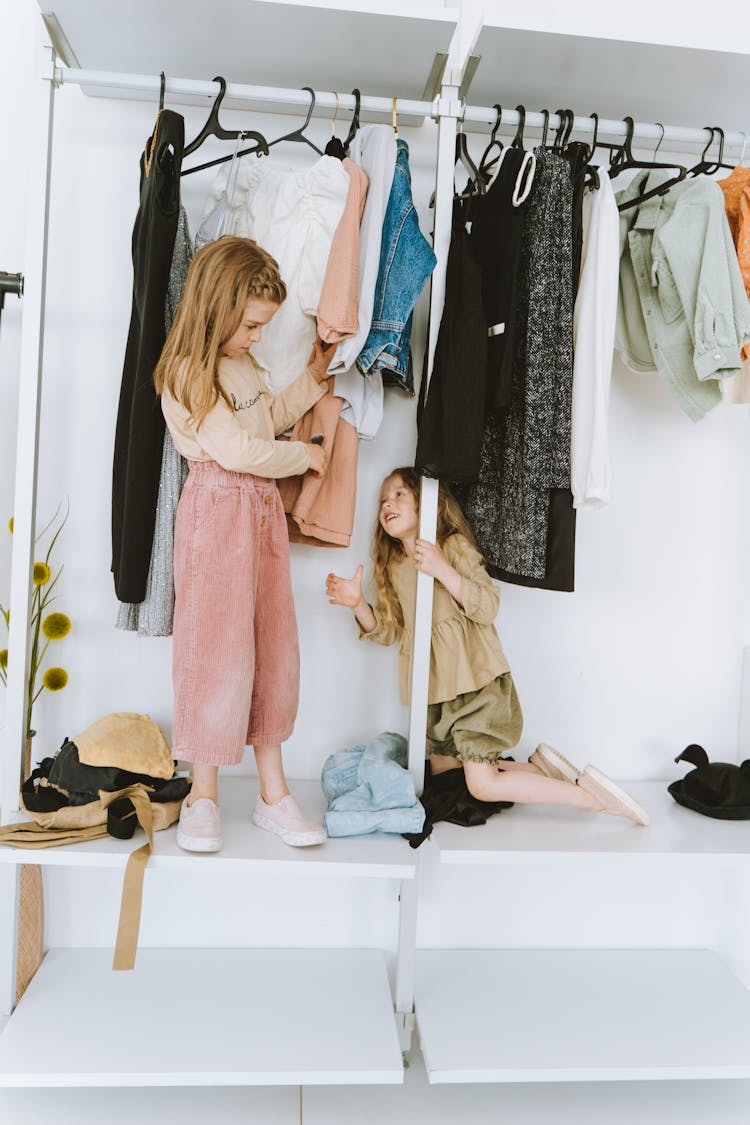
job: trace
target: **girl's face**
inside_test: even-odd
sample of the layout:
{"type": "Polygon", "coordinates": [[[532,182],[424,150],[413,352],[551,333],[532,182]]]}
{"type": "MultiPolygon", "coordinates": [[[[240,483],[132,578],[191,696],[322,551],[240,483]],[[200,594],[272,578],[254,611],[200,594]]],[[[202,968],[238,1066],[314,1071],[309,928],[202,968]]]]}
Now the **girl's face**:
{"type": "Polygon", "coordinates": [[[415,497],[399,475],[394,475],[385,480],[381,494],[379,514],[379,523],[388,536],[400,541],[409,540],[415,538],[419,525],[419,517],[415,497]]]}
{"type": "Polygon", "coordinates": [[[246,304],[241,324],[234,334],[222,345],[222,354],[230,359],[249,352],[252,346],[260,340],[263,326],[270,321],[280,306],[262,298],[250,297],[246,304]]]}

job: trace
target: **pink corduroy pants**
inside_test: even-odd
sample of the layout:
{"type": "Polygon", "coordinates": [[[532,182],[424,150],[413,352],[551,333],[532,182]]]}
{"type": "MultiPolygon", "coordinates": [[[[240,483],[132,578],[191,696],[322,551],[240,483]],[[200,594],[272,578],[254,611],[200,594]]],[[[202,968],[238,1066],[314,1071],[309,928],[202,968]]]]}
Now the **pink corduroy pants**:
{"type": "Polygon", "coordinates": [[[299,647],[290,578],[289,550],[286,520],[275,480],[227,471],[214,462],[191,462],[189,476],[181,495],[176,518],[174,557],[175,605],[173,632],[173,683],[174,689],[173,756],[185,761],[227,766],[241,762],[246,745],[276,745],[286,740],[292,732],[297,711],[299,691],[299,647]]]}

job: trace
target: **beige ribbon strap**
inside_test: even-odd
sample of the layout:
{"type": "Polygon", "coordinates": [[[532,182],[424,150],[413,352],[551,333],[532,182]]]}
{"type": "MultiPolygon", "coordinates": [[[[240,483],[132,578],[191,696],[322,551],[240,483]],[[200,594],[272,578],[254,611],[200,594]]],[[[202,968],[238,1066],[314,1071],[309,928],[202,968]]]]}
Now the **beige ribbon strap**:
{"type": "Polygon", "coordinates": [[[100,838],[107,835],[106,824],[81,828],[59,829],[44,827],[32,821],[11,824],[0,828],[0,844],[25,849],[38,849],[47,848],[100,838]]]}
{"type": "Polygon", "coordinates": [[[112,968],[117,971],[134,969],[141,915],[142,893],[145,868],[153,849],[153,820],[152,809],[146,789],[140,783],[115,793],[100,791],[99,796],[104,808],[121,798],[127,798],[132,801],[137,819],[147,836],[147,843],[130,854],[125,872],[116,941],[112,968]]]}

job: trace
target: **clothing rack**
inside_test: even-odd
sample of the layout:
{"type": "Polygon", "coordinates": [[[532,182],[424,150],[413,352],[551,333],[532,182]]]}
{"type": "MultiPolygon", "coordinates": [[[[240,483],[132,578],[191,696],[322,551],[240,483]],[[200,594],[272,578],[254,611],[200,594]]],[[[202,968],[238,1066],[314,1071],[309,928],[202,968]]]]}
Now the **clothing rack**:
{"type": "MultiPolygon", "coordinates": [[[[31,572],[35,522],[51,164],[55,89],[65,85],[153,94],[157,106],[161,85],[160,76],[105,72],[58,66],[54,50],[46,48],[33,119],[36,125],[29,132],[30,174],[30,215],[25,306],[22,332],[11,593],[9,650],[15,655],[8,668],[6,723],[8,752],[0,759],[0,807],[4,823],[17,811],[19,802],[19,768],[25,743],[26,687],[30,647],[29,636],[30,602],[28,577],[31,572]]],[[[397,98],[395,108],[402,126],[431,117],[438,125],[437,143],[434,242],[437,264],[433,276],[429,326],[427,379],[431,375],[445,292],[445,272],[450,241],[455,162],[455,138],[458,125],[490,126],[495,122],[495,108],[466,105],[460,99],[461,68],[448,61],[439,95],[431,102],[397,98]]],[[[412,699],[409,738],[409,766],[419,793],[423,785],[433,580],[420,572],[418,576],[412,679],[412,699]]],[[[292,111],[310,105],[306,90],[227,84],[226,100],[262,107],[266,112],[292,111]]],[[[712,136],[710,128],[663,127],[653,123],[635,123],[633,135],[647,142],[661,140],[676,145],[704,145],[712,136]]],[[[424,478],[421,485],[420,536],[434,541],[437,518],[438,482],[424,478]]],[[[166,77],[164,95],[214,98],[219,91],[219,83],[166,77]]],[[[354,95],[315,91],[317,109],[346,111],[355,109],[354,95]]],[[[365,95],[360,98],[360,113],[391,120],[394,99],[365,95]]],[[[615,139],[626,136],[625,121],[599,119],[599,135],[615,139]]],[[[742,132],[727,132],[724,138],[725,148],[744,148],[749,138],[742,132]]],[[[581,134],[593,133],[594,118],[575,117],[572,128],[581,134]]],[[[537,111],[526,113],[526,128],[542,129],[546,117],[537,111]]],[[[516,127],[520,120],[517,111],[503,110],[501,127],[516,127]]],[[[549,114],[549,129],[557,129],[562,122],[556,113],[549,114]]]]}

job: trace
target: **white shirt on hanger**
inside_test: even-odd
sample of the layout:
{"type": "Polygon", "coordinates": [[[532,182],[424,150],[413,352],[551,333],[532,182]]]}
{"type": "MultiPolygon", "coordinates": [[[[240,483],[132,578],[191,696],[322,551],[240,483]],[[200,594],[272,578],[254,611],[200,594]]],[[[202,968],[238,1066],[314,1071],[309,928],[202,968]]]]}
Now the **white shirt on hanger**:
{"type": "MultiPolygon", "coordinates": [[[[281,393],[305,369],[317,331],[316,314],[332,239],[342,215],[349,188],[349,176],[339,159],[324,155],[307,169],[290,169],[275,165],[271,159],[249,160],[241,165],[224,232],[253,239],[276,259],[287,290],[287,298],[271,321],[264,329],[261,341],[253,349],[254,360],[265,369],[267,383],[275,394],[281,393]]],[[[221,195],[227,173],[220,173],[206,208],[207,214],[221,195]]]]}
{"type": "Polygon", "coordinates": [[[397,152],[396,140],[392,128],[383,124],[360,127],[351,144],[349,155],[354,162],[360,165],[369,178],[369,188],[360,230],[360,266],[358,290],[359,328],[357,334],[340,343],[328,369],[336,376],[334,392],[346,401],[340,416],[354,425],[361,438],[373,438],[381,424],[383,411],[383,385],[381,372],[373,372],[365,378],[356,367],[356,360],[370,331],[379,268],[383,225],[394,174],[397,152]]]}
{"type": "Polygon", "coordinates": [[[620,247],[619,238],[619,215],[609,175],[605,169],[598,168],[600,188],[585,193],[583,204],[583,241],[581,273],[574,311],[574,352],[571,441],[571,486],[575,508],[597,508],[609,503],[611,478],[607,418],[613,360],[618,296],[620,247]]]}

